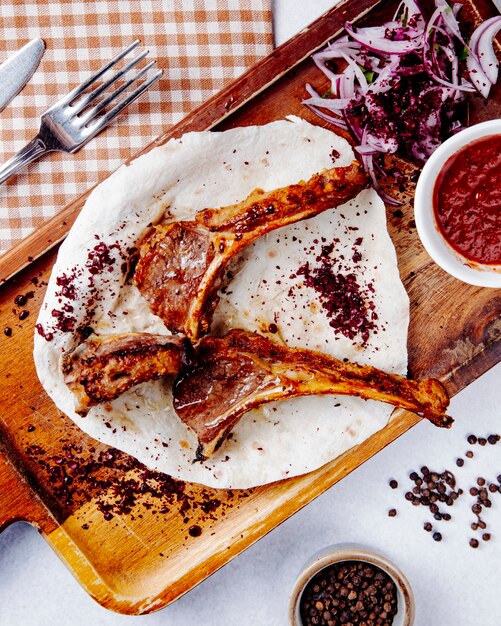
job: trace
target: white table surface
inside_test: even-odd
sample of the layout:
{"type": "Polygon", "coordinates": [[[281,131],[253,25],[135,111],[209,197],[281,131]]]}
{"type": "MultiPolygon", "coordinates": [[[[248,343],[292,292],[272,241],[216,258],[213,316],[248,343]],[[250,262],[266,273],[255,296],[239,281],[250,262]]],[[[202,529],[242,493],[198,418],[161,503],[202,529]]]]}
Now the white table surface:
{"type": "MultiPolygon", "coordinates": [[[[480,435],[501,432],[501,365],[498,365],[453,399],[450,412],[457,420],[451,431],[439,430],[427,423],[421,423],[175,603],[154,614],[138,617],[121,616],[101,608],[80,587],[42,538],[27,524],[13,524],[0,535],[0,626],[121,626],[130,623],[165,626],[203,623],[207,626],[286,626],[289,592],[302,565],[313,553],[328,545],[340,542],[354,542],[370,546],[388,556],[401,567],[413,586],[417,604],[416,626],[499,626],[501,622],[501,494],[493,495],[493,507],[484,514],[493,539],[474,550],[469,547],[472,497],[464,495],[452,509],[453,521],[437,523],[445,538],[438,544],[421,527],[431,516],[424,507],[414,508],[404,499],[403,494],[409,483],[408,472],[425,464],[436,470],[453,469],[466,492],[478,475],[493,478],[501,473],[501,446],[474,447],[475,457],[458,470],[454,460],[468,448],[465,437],[470,431],[480,435]],[[394,491],[388,487],[388,479],[393,477],[399,481],[399,489],[394,491]],[[394,506],[398,511],[397,517],[389,518],[386,511],[394,506]]],[[[333,0],[273,0],[276,43],[282,43],[333,5],[333,0]]]]}

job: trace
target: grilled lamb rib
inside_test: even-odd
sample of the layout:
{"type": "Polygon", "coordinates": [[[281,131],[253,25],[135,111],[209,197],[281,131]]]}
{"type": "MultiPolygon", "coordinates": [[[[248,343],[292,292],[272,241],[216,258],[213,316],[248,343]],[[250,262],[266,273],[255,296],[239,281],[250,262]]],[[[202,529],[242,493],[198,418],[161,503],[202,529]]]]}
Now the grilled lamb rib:
{"type": "Polygon", "coordinates": [[[179,332],[194,340],[208,331],[219,298],[217,293],[222,284],[226,266],[242,249],[267,232],[312,216],[346,202],[356,196],[366,184],[366,177],[356,160],[350,166],[334,168],[315,175],[311,179],[266,193],[262,190],[255,190],[241,203],[219,209],[207,209],[197,213],[194,220],[158,225],[142,244],[134,276],[134,283],[147,301],[152,312],[159,316],[171,332],[179,332]]]}
{"type": "Polygon", "coordinates": [[[196,433],[199,443],[197,458],[202,460],[210,456],[221,444],[243,415],[249,410],[267,402],[293,397],[318,394],[334,394],[358,396],[362,398],[382,401],[415,412],[441,427],[449,427],[453,420],[445,414],[449,399],[446,391],[440,382],[434,379],[414,381],[367,366],[343,362],[318,352],[281,346],[258,334],[237,329],[231,331],[222,338],[206,336],[198,344],[193,362],[181,370],[173,386],[174,407],[181,420],[196,433]]]}
{"type": "Polygon", "coordinates": [[[62,371],[67,385],[76,397],[76,412],[83,416],[87,414],[90,407],[100,403],[113,400],[135,385],[167,375],[175,375],[188,358],[187,352],[190,348],[189,342],[183,337],[134,333],[96,337],[81,344],[64,358],[62,371]]]}

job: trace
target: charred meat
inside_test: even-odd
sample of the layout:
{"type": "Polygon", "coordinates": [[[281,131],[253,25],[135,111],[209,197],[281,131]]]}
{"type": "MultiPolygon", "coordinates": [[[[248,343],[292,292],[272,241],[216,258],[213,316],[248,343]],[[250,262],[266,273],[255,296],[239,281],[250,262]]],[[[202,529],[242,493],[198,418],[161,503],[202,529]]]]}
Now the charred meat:
{"type": "Polygon", "coordinates": [[[184,334],[192,340],[208,332],[218,300],[217,293],[222,284],[227,265],[241,250],[259,237],[275,229],[315,215],[346,202],[356,196],[366,184],[366,178],[359,163],[355,160],[350,166],[330,169],[315,175],[310,180],[266,193],[262,190],[255,190],[241,203],[219,209],[207,209],[198,213],[193,221],[176,222],[157,226],[141,245],[133,281],[147,301],[152,312],[159,316],[171,332],[184,334]]]}
{"type": "Polygon", "coordinates": [[[287,348],[257,334],[237,329],[220,338],[209,336],[203,338],[198,345],[193,363],[180,371],[173,388],[174,407],[181,420],[197,434],[199,445],[197,457],[201,460],[208,457],[217,449],[246,412],[267,402],[304,395],[331,394],[348,395],[385,402],[417,413],[440,427],[449,427],[453,420],[445,414],[449,401],[448,394],[440,382],[434,379],[415,381],[381,371],[373,367],[344,362],[311,350],[287,348]]]}
{"type": "Polygon", "coordinates": [[[83,416],[87,414],[90,407],[116,398],[135,385],[164,376],[177,374],[182,364],[187,362],[187,352],[189,344],[186,339],[179,337],[137,333],[113,335],[87,340],[66,356],[63,361],[63,373],[65,382],[76,398],[76,412],[83,416]]]}

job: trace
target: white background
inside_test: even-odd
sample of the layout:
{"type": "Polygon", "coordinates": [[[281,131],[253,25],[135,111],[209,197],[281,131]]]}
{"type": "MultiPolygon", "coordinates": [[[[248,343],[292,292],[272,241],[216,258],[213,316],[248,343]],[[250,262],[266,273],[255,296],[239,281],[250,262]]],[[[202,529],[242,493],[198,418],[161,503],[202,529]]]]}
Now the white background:
{"type": "MultiPolygon", "coordinates": [[[[41,537],[27,524],[13,524],[0,535],[0,626],[120,626],[133,624],[142,626],[203,624],[209,626],[286,626],[289,592],[302,565],[312,554],[328,545],[340,542],[354,542],[368,546],[388,556],[401,567],[413,586],[417,604],[416,626],[501,626],[501,493],[492,497],[493,507],[484,514],[493,539],[476,550],[469,547],[472,497],[464,495],[450,511],[454,520],[437,523],[445,538],[438,544],[422,528],[423,522],[430,519],[424,507],[414,508],[402,496],[409,484],[408,472],[425,464],[436,470],[453,469],[466,493],[478,475],[494,479],[501,472],[501,446],[472,447],[476,456],[461,469],[455,467],[455,459],[467,450],[466,435],[472,432],[483,436],[501,431],[501,366],[497,366],[456,397],[449,412],[457,419],[452,431],[439,430],[426,423],[421,423],[189,593],[170,606],[154,614],[138,617],[128,617],[111,613],[97,605],[79,586],[41,537]],[[399,489],[394,491],[388,487],[388,478],[399,480],[399,489]],[[389,518],[386,511],[394,506],[398,511],[397,517],[389,518]]],[[[276,44],[280,44],[300,30],[333,5],[334,0],[273,0],[276,44]]]]}

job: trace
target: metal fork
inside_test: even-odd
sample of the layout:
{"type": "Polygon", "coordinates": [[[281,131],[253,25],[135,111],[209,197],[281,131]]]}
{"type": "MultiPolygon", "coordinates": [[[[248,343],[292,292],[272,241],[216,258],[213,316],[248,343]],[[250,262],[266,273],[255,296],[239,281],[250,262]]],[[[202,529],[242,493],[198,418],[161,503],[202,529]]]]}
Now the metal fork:
{"type": "Polygon", "coordinates": [[[37,135],[19,152],[0,168],[0,184],[31,162],[52,151],[59,151],[73,153],[79,149],[102,130],[126,107],[136,99],[162,75],[163,71],[159,70],[101,116],[97,115],[115,100],[130,86],[141,79],[156,62],[152,61],[129,78],[120,86],[92,107],[84,111],[92,102],[107,90],[120,78],[126,74],[148,55],[148,50],[144,51],[125,65],[105,82],[80,98],[84,91],[90,87],[139,45],[140,40],[136,40],[86,80],[49,108],[41,117],[40,129],[37,135]]]}

